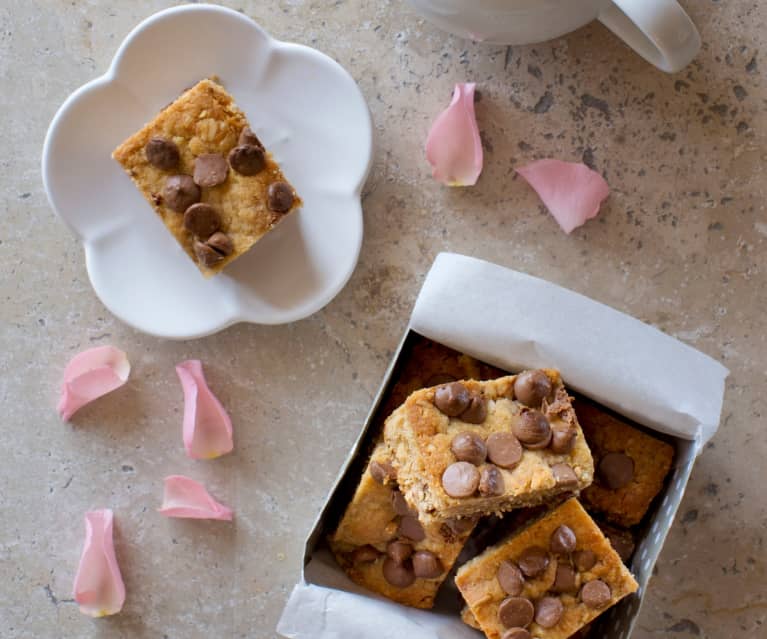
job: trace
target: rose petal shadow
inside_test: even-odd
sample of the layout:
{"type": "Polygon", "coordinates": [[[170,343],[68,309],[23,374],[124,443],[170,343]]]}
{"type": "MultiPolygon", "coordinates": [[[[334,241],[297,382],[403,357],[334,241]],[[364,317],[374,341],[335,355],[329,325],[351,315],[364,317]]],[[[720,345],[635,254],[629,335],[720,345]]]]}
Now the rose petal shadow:
{"type": "Polygon", "coordinates": [[[87,431],[90,436],[98,436],[104,434],[111,436],[118,433],[136,432],[142,422],[146,422],[146,413],[143,409],[142,398],[145,392],[130,378],[122,387],[80,408],[70,419],[67,423],[71,428],[80,431],[87,431]]]}

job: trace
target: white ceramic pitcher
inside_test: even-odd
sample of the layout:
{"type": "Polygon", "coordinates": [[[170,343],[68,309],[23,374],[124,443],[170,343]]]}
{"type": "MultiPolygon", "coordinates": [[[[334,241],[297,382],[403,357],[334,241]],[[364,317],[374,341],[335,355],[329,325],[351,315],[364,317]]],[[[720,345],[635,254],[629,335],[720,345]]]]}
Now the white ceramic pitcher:
{"type": "Polygon", "coordinates": [[[599,20],[644,58],[665,72],[674,72],[683,68],[693,59],[700,47],[699,33],[687,14],[675,0],[409,0],[416,10],[439,27],[465,38],[496,44],[526,44],[550,40],[574,30],[595,19],[599,20]]]}

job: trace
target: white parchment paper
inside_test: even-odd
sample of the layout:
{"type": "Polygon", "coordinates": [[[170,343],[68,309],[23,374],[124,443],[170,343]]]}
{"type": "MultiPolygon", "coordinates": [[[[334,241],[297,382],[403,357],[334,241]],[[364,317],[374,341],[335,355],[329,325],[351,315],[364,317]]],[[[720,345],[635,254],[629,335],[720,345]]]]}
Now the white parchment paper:
{"type": "MultiPolygon", "coordinates": [[[[718,428],[728,370],[717,361],[642,322],[588,298],[535,277],[477,259],[444,252],[437,257],[423,285],[411,317],[410,328],[427,337],[506,370],[543,367],[558,368],[568,386],[650,428],[690,441],[690,445],[678,447],[678,460],[667,493],[648,535],[638,546],[635,571],[640,583],[640,593],[610,610],[611,638],[629,636],[654,564],[680,502],[696,454],[718,428]]],[[[276,630],[291,639],[477,639],[483,635],[463,624],[456,615],[408,608],[369,593],[351,582],[324,549],[313,553],[300,583],[294,588],[276,630]]]]}
{"type": "Polygon", "coordinates": [[[638,422],[659,431],[686,439],[696,440],[700,448],[715,432],[719,425],[727,369],[714,359],[640,321],[581,295],[540,279],[478,259],[442,252],[436,259],[425,281],[411,318],[411,328],[425,336],[507,370],[548,366],[559,370],[568,386],[638,422]]]}

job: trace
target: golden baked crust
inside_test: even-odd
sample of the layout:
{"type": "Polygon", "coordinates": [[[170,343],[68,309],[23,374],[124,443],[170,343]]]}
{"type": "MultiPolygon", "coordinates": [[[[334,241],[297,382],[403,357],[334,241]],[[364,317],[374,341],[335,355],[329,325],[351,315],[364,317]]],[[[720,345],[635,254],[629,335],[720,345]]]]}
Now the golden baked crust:
{"type": "Polygon", "coordinates": [[[221,219],[221,230],[232,237],[234,252],[210,268],[198,262],[193,249],[193,237],[183,226],[183,213],[175,212],[163,204],[162,192],[166,179],[173,174],[193,175],[195,157],[207,153],[217,153],[226,158],[230,150],[237,145],[240,132],[249,125],[246,118],[233,99],[218,83],[206,78],[186,91],[139,131],[127,139],[113,151],[112,157],[120,163],[174,237],[206,277],[219,272],[235,259],[246,252],[262,237],[287,215],[300,207],[302,203],[297,194],[290,210],[284,214],[276,213],[267,208],[267,189],[272,182],[288,182],[270,154],[266,153],[266,167],[256,175],[244,176],[230,169],[225,183],[209,188],[203,188],[201,201],[215,207],[221,219]],[[146,143],[154,136],[161,136],[175,142],[180,152],[180,167],[169,172],[157,168],[148,162],[144,151],[146,143]]]}
{"type": "Polygon", "coordinates": [[[535,523],[506,541],[487,550],[462,566],[457,573],[455,582],[479,625],[489,639],[498,639],[505,629],[498,617],[499,605],[508,596],[502,589],[497,578],[498,568],[503,561],[517,562],[524,551],[532,547],[548,549],[551,536],[560,525],[567,525],[576,535],[576,551],[591,550],[596,556],[596,563],[589,569],[576,572],[575,587],[572,593],[551,595],[558,562],[551,552],[549,565],[540,576],[525,579],[521,596],[535,602],[544,596],[557,596],[563,604],[563,613],[557,624],[550,628],[545,628],[533,621],[528,628],[532,636],[538,639],[566,639],[624,597],[637,590],[638,585],[600,530],[576,499],[571,499],[535,523]],[[592,608],[581,602],[577,593],[583,584],[598,579],[610,586],[611,596],[608,604],[599,609],[592,608]]]}
{"type": "MultiPolygon", "coordinates": [[[[337,529],[329,538],[330,547],[339,564],[354,582],[397,602],[417,608],[432,608],[437,591],[449,572],[474,527],[474,522],[458,535],[444,522],[433,521],[423,526],[426,537],[420,541],[409,541],[415,551],[426,550],[436,554],[445,570],[440,576],[432,579],[418,578],[409,586],[403,588],[395,587],[384,578],[382,569],[388,542],[402,538],[398,536],[398,517],[392,505],[392,491],[397,487],[393,481],[381,485],[371,474],[369,464],[337,529]],[[355,549],[369,544],[382,554],[373,562],[354,562],[352,554],[355,549]]],[[[380,443],[374,451],[370,462],[388,462],[391,456],[384,443],[380,443]]]]}
{"type": "Polygon", "coordinates": [[[569,453],[555,454],[548,448],[541,450],[524,450],[521,461],[513,470],[500,469],[505,489],[502,495],[488,497],[476,496],[460,498],[448,496],[442,485],[442,474],[456,459],[451,449],[451,441],[456,434],[469,431],[485,437],[492,433],[509,432],[524,410],[524,406],[514,399],[514,375],[482,382],[470,380],[463,382],[471,393],[481,394],[487,402],[487,416],[482,424],[471,424],[444,414],[434,406],[436,387],[420,390],[411,394],[403,405],[392,413],[385,423],[385,440],[394,454],[400,487],[409,503],[426,519],[499,513],[521,507],[538,505],[559,494],[577,491],[589,485],[593,478],[593,461],[559,374],[553,370],[543,370],[551,382],[555,394],[554,399],[545,410],[553,428],[568,427],[575,430],[574,446],[569,453]],[[573,485],[558,484],[552,471],[554,464],[568,464],[573,470],[578,481],[573,485]]]}
{"type": "Polygon", "coordinates": [[[481,630],[481,628],[470,608],[468,606],[464,606],[461,611],[461,619],[463,623],[477,630],[481,630]]]}
{"type": "Polygon", "coordinates": [[[666,476],[670,470],[674,455],[674,448],[669,444],[644,433],[607,413],[591,402],[578,399],[574,405],[580,423],[597,465],[606,453],[622,453],[628,455],[634,462],[633,478],[626,486],[612,490],[598,480],[583,492],[582,500],[589,510],[601,513],[609,520],[623,526],[632,526],[639,523],[647,511],[653,499],[661,490],[666,476]]]}

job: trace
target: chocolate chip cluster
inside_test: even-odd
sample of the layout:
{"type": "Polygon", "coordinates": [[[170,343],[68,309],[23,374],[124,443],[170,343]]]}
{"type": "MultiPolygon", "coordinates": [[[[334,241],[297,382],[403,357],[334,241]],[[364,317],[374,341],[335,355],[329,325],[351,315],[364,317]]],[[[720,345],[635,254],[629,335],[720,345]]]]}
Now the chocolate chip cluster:
{"type": "Polygon", "coordinates": [[[577,595],[581,604],[593,609],[602,609],[610,603],[612,595],[609,585],[602,580],[596,579],[583,583],[578,589],[579,573],[591,570],[598,561],[594,552],[590,550],[577,550],[577,539],[573,530],[566,525],[560,525],[551,535],[548,549],[536,546],[532,546],[523,551],[515,561],[508,560],[501,563],[497,571],[496,578],[502,590],[508,595],[501,603],[498,610],[498,620],[506,629],[501,639],[530,639],[532,635],[527,629],[533,621],[544,629],[552,628],[559,623],[564,613],[564,606],[560,596],[564,594],[577,595]],[[556,562],[554,579],[545,595],[534,602],[523,594],[528,581],[545,577],[552,561],[556,562]]]}
{"type": "MultiPolygon", "coordinates": [[[[227,180],[230,168],[241,175],[252,176],[261,172],[267,165],[265,150],[259,138],[246,126],[239,136],[238,144],[229,153],[228,160],[218,153],[201,154],[195,158],[193,175],[175,174],[167,177],[161,196],[154,196],[154,201],[159,205],[162,201],[170,209],[183,215],[184,228],[194,237],[193,248],[198,261],[208,267],[212,267],[234,252],[234,245],[231,237],[221,230],[221,219],[218,211],[211,205],[201,202],[203,188],[213,188],[222,184],[227,180]]],[[[145,155],[150,164],[163,171],[172,171],[178,169],[180,154],[178,147],[173,141],[156,135],[145,144],[145,155]]],[[[292,188],[284,182],[275,182],[269,185],[267,195],[267,205],[273,212],[283,214],[293,206],[294,196],[292,188]]]]}
{"type": "Polygon", "coordinates": [[[369,471],[374,480],[383,485],[391,486],[391,505],[395,516],[393,520],[396,531],[383,552],[369,544],[356,548],[350,555],[351,563],[358,564],[374,563],[383,557],[382,573],[385,580],[391,585],[397,588],[405,588],[413,584],[416,578],[433,579],[440,577],[445,570],[438,556],[433,552],[426,550],[416,550],[415,544],[426,539],[426,534],[418,519],[417,513],[410,508],[396,484],[396,472],[389,462],[374,461],[370,463],[369,471]]]}
{"type": "MultiPolygon", "coordinates": [[[[576,429],[571,426],[553,428],[546,414],[546,402],[551,399],[553,389],[550,379],[542,370],[522,372],[515,380],[513,389],[515,398],[524,405],[521,415],[512,424],[510,432],[495,432],[485,438],[479,433],[467,431],[456,434],[451,443],[451,450],[456,460],[445,469],[442,476],[442,487],[448,495],[455,498],[473,497],[477,492],[483,497],[501,496],[505,491],[503,475],[499,469],[513,470],[522,460],[523,449],[536,450],[548,448],[555,454],[568,454],[575,443],[576,429]]],[[[487,402],[481,395],[471,392],[462,382],[452,382],[436,388],[433,404],[444,414],[470,424],[482,424],[487,416],[487,402]]],[[[556,481],[562,485],[577,485],[577,478],[571,467],[566,464],[557,464],[551,468],[556,481]]]]}

